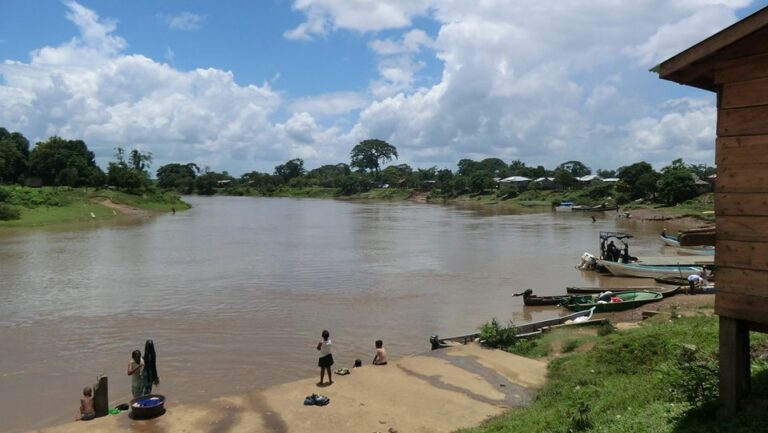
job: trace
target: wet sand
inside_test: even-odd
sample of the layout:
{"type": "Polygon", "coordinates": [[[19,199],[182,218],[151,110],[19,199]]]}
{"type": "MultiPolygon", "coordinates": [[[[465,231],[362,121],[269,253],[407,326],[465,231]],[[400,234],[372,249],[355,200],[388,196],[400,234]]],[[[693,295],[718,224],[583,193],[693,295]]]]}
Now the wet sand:
{"type": "Polygon", "coordinates": [[[36,431],[45,433],[116,432],[156,432],[163,433],[200,432],[211,433],[272,432],[352,433],[367,432],[446,432],[475,425],[510,408],[528,405],[545,381],[546,363],[471,344],[452,347],[394,361],[385,366],[366,366],[352,370],[350,375],[342,376],[334,375],[334,384],[319,388],[314,377],[243,394],[216,398],[203,404],[175,404],[173,395],[168,395],[167,412],[155,420],[133,421],[126,412],[86,422],[73,422],[36,431]],[[313,392],[330,397],[330,404],[322,407],[302,405],[304,398],[313,392]]]}

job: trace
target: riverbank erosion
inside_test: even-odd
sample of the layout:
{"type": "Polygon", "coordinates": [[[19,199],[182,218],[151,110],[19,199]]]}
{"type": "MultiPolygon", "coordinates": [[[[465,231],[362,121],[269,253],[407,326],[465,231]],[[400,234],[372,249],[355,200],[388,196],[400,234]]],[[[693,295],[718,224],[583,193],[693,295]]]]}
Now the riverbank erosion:
{"type": "Polygon", "coordinates": [[[36,431],[44,433],[119,432],[208,432],[212,433],[273,432],[351,433],[368,432],[445,432],[476,425],[511,408],[526,406],[532,402],[538,389],[545,383],[547,363],[496,350],[486,349],[474,344],[456,346],[394,361],[385,366],[366,366],[349,370],[351,374],[344,376],[334,375],[334,384],[319,388],[314,377],[243,394],[216,398],[204,404],[173,404],[173,396],[168,395],[167,412],[159,418],[144,421],[132,420],[126,412],[85,422],[75,422],[36,431]],[[331,398],[327,406],[304,406],[304,398],[314,393],[331,398]]]}

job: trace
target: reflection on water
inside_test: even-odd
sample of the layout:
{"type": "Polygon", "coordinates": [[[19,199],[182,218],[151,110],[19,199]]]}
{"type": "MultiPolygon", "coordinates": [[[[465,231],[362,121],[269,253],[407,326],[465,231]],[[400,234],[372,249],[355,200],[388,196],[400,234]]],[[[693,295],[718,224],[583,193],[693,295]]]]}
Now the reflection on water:
{"type": "Polygon", "coordinates": [[[589,215],[534,214],[502,215],[491,205],[477,210],[405,203],[356,203],[319,200],[190,197],[192,210],[158,217],[145,223],[114,226],[88,225],[73,231],[27,230],[0,231],[0,341],[5,352],[0,361],[0,431],[15,432],[69,420],[76,409],[78,392],[101,372],[109,375],[111,402],[127,401],[131,389],[125,371],[131,351],[152,337],[156,344],[162,392],[175,401],[197,401],[315,375],[316,341],[324,328],[331,331],[338,366],[350,366],[355,358],[371,358],[375,339],[383,339],[393,357],[426,351],[430,334],[465,334],[492,317],[520,323],[558,315],[558,308],[523,309],[521,298],[510,294],[529,287],[539,294],[561,294],[567,285],[610,285],[623,283],[573,269],[583,251],[596,251],[599,230],[629,229],[636,235],[630,250],[633,255],[657,255],[663,250],[656,237],[661,227],[654,223],[615,221],[609,213],[593,223],[589,215]]]}

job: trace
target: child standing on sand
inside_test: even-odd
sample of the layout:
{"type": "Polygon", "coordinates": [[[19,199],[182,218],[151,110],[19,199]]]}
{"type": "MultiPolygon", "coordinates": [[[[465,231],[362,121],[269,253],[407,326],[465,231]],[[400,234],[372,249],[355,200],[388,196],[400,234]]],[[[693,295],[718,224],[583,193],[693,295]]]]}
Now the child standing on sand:
{"type": "Polygon", "coordinates": [[[334,363],[332,352],[332,343],[329,337],[330,336],[329,331],[325,330],[322,333],[323,340],[318,343],[316,348],[320,353],[318,364],[320,368],[320,381],[317,386],[322,386],[324,382],[324,375],[327,370],[329,380],[328,385],[333,384],[331,367],[334,363]]]}
{"type": "Polygon", "coordinates": [[[95,418],[95,412],[93,398],[93,392],[91,387],[85,387],[83,390],[83,394],[80,400],[80,412],[76,420],[91,420],[95,418]]]}

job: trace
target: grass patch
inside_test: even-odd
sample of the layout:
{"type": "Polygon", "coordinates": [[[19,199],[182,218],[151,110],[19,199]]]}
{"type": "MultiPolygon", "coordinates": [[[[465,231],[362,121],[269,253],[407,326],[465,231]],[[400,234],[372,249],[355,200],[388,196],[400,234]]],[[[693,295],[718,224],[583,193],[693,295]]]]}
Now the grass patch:
{"type": "Polygon", "coordinates": [[[179,210],[189,209],[190,205],[180,200],[179,196],[174,193],[158,193],[141,196],[127,194],[107,189],[96,190],[83,188],[55,187],[31,188],[16,186],[0,187],[4,201],[2,206],[14,208],[20,218],[0,221],[0,227],[11,227],[40,226],[71,223],[91,220],[95,217],[101,220],[110,220],[116,217],[114,211],[93,201],[105,197],[110,198],[113,202],[156,212],[170,212],[172,208],[179,210]]]}
{"type": "MultiPolygon", "coordinates": [[[[578,351],[575,343],[566,343],[575,346],[573,352],[550,361],[548,382],[530,407],[511,411],[476,428],[460,430],[465,433],[516,432],[526,433],[547,432],[655,433],[746,432],[766,431],[768,416],[765,411],[748,412],[730,420],[716,420],[716,396],[712,395],[712,380],[717,380],[717,371],[711,369],[718,346],[718,318],[709,316],[694,316],[671,321],[660,318],[649,319],[641,327],[594,338],[594,347],[588,351],[578,351]]],[[[768,394],[768,364],[756,360],[753,364],[752,386],[754,398],[765,398],[768,394]]],[[[768,335],[752,333],[753,354],[768,347],[768,335]]],[[[544,338],[556,338],[545,333],[544,338]]]]}

